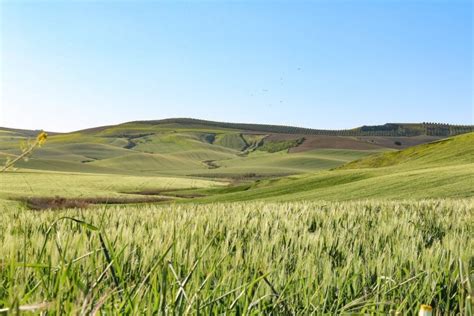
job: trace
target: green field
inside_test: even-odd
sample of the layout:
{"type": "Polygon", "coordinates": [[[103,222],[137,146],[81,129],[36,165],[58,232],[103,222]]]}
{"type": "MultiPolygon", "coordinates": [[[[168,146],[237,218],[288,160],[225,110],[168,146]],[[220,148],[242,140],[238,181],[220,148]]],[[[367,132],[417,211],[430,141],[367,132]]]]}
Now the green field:
{"type": "MultiPolygon", "coordinates": [[[[229,124],[214,122],[198,123],[184,120],[172,121],[165,120],[154,122],[133,122],[63,134],[53,134],[49,137],[47,145],[37,151],[28,163],[20,162],[17,167],[30,169],[69,172],[98,173],[104,174],[204,176],[209,177],[227,175],[231,178],[253,173],[261,177],[271,177],[312,172],[318,170],[333,168],[355,159],[378,152],[402,148],[438,139],[438,136],[396,137],[375,136],[371,137],[308,135],[287,132],[283,134],[281,128],[248,127],[256,130],[238,129],[229,124]],[[402,146],[393,145],[398,141],[402,146]]],[[[0,129],[0,161],[11,155],[18,154],[19,142],[35,135],[33,131],[0,129]]]]}
{"type": "Polygon", "coordinates": [[[217,193],[225,192],[225,194],[212,194],[205,201],[236,201],[260,199],[275,201],[310,200],[332,200],[336,201],[345,200],[381,198],[394,200],[407,199],[446,198],[469,198],[474,196],[474,132],[432,143],[409,148],[401,151],[377,154],[351,162],[335,169],[277,179],[263,180],[247,185],[236,186],[229,194],[225,188],[201,190],[202,192],[217,193]]]}
{"type": "Polygon", "coordinates": [[[201,314],[354,314],[415,314],[420,304],[431,304],[439,314],[472,314],[472,259],[474,219],[472,200],[432,201],[367,202],[312,202],[270,203],[258,202],[229,204],[122,207],[103,207],[96,209],[76,211],[19,211],[14,207],[4,208],[0,216],[0,308],[48,310],[52,314],[87,314],[99,311],[106,314],[155,314],[160,313],[201,314]]]}
{"type": "Polygon", "coordinates": [[[225,183],[214,181],[197,179],[174,177],[154,177],[80,173],[46,172],[35,171],[31,172],[22,171],[24,172],[11,172],[5,173],[0,176],[0,182],[2,189],[0,193],[0,200],[4,200],[26,197],[52,197],[59,196],[67,198],[96,197],[106,197],[115,198],[120,197],[129,198],[138,197],[137,195],[129,194],[128,192],[152,190],[158,188],[165,191],[170,190],[191,189],[223,186],[225,183]]]}
{"type": "MultiPolygon", "coordinates": [[[[0,174],[0,311],[46,311],[51,314],[200,314],[414,314],[422,303],[433,305],[436,315],[453,314],[472,315],[474,274],[472,232],[474,228],[474,132],[446,138],[431,135],[401,136],[334,136],[276,132],[267,126],[246,130],[239,126],[164,121],[159,123],[136,122],[63,134],[51,134],[44,146],[34,152],[30,160],[17,163],[16,168],[0,174]]],[[[0,161],[19,154],[19,143],[35,135],[34,131],[0,129],[0,161]]]]}
{"type": "MultiPolygon", "coordinates": [[[[91,197],[130,197],[129,192],[185,190],[194,197],[193,202],[234,201],[261,199],[284,201],[305,199],[344,200],[370,198],[402,199],[406,198],[469,197],[473,193],[468,181],[472,174],[472,133],[455,137],[458,144],[452,144],[449,139],[419,147],[414,145],[441,139],[440,137],[418,135],[413,137],[365,136],[337,136],[293,134],[280,128],[264,126],[247,126],[250,130],[240,129],[231,124],[190,120],[163,120],[165,121],[135,122],[97,128],[64,134],[51,134],[45,146],[37,150],[28,161],[20,161],[16,166],[21,172],[3,174],[0,198],[4,200],[25,199],[32,196],[91,197]],[[394,150],[394,143],[402,144],[403,151],[394,150]]],[[[19,154],[19,143],[35,135],[34,131],[0,129],[0,161],[19,154]]]]}

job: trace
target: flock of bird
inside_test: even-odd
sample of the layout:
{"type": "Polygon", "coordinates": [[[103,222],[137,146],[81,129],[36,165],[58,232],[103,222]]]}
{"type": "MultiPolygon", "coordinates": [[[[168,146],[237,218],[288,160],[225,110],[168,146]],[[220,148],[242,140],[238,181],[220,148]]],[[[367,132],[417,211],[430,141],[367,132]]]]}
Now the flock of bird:
{"type": "MultiPolygon", "coordinates": [[[[266,94],[270,91],[268,89],[264,88],[262,88],[260,92],[262,93],[260,94],[266,94]]],[[[280,85],[283,85],[284,82],[284,78],[282,77],[280,77],[279,82],[280,80],[280,85]]],[[[270,108],[274,105],[272,103],[268,103],[266,106],[269,108],[270,108]]],[[[250,92],[250,96],[253,97],[256,95],[253,91],[251,94],[250,92]]],[[[301,71],[302,69],[303,68],[299,67],[295,69],[298,71],[301,71]]],[[[280,99],[278,103],[281,104],[283,104],[283,100],[280,99]]]]}

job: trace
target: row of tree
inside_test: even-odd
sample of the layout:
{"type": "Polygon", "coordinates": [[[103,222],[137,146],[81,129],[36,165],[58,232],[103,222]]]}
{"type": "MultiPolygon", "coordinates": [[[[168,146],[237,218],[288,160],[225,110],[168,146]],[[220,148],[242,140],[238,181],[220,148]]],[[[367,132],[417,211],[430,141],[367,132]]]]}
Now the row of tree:
{"type": "Polygon", "coordinates": [[[208,121],[195,119],[181,118],[176,119],[168,119],[164,120],[143,122],[143,123],[166,124],[182,124],[198,126],[207,126],[266,133],[279,133],[290,134],[313,135],[340,136],[386,136],[390,137],[403,136],[418,136],[422,135],[437,136],[452,136],[474,131],[474,125],[454,125],[439,123],[424,122],[415,124],[393,123],[388,123],[383,125],[363,126],[359,128],[340,130],[329,130],[313,129],[289,126],[258,124],[232,123],[208,121]]]}

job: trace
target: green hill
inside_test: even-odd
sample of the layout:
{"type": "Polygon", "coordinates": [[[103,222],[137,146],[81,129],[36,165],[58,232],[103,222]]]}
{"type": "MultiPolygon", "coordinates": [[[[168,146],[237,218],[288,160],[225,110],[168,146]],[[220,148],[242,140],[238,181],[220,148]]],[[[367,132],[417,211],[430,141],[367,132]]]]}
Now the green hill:
{"type": "Polygon", "coordinates": [[[449,136],[472,132],[474,131],[474,126],[470,125],[454,125],[438,123],[388,123],[383,125],[365,126],[351,129],[339,130],[328,130],[305,128],[290,126],[259,124],[237,123],[218,122],[186,118],[174,118],[154,121],[138,121],[133,123],[148,124],[179,124],[197,127],[203,126],[230,129],[271,133],[295,134],[318,135],[341,136],[417,136],[421,135],[440,136],[444,137],[449,136]]]}
{"type": "Polygon", "coordinates": [[[282,201],[297,200],[344,200],[377,198],[398,199],[455,198],[474,197],[474,132],[431,143],[417,146],[396,152],[390,152],[371,156],[346,164],[339,168],[315,173],[272,180],[264,180],[251,185],[234,188],[231,193],[222,189],[208,191],[212,196],[201,201],[236,201],[257,199],[282,201]]]}
{"type": "MultiPolygon", "coordinates": [[[[377,152],[403,148],[440,139],[443,137],[426,135],[427,124],[387,124],[380,126],[366,126],[344,131],[327,131],[274,125],[227,123],[188,119],[166,119],[168,120],[130,122],[116,125],[99,127],[68,133],[51,133],[46,146],[37,151],[29,163],[19,163],[18,167],[43,170],[142,175],[144,174],[217,177],[240,177],[251,174],[261,177],[271,177],[310,172],[337,167],[342,164],[377,152]],[[391,136],[393,129],[398,131],[391,136]]],[[[19,142],[35,135],[37,131],[20,130],[0,128],[0,161],[19,153],[19,142]]],[[[462,131],[468,127],[455,128],[451,126],[453,133],[462,131]]]]}
{"type": "Polygon", "coordinates": [[[435,165],[456,165],[474,162],[474,133],[470,133],[455,137],[449,138],[399,151],[384,153],[351,162],[341,167],[341,169],[375,168],[402,164],[406,167],[411,167],[415,166],[419,167],[435,165]]]}
{"type": "MultiPolygon", "coordinates": [[[[68,184],[68,197],[86,197],[95,190],[115,198],[139,197],[145,186],[147,195],[168,192],[167,196],[182,202],[191,201],[200,202],[262,200],[343,200],[377,198],[400,199],[419,199],[435,197],[474,197],[472,181],[474,174],[474,132],[448,138],[427,135],[407,136],[344,136],[304,134],[297,128],[285,130],[271,125],[235,124],[192,120],[173,119],[159,121],[133,122],[67,133],[51,134],[45,146],[37,150],[29,161],[18,162],[19,176],[9,173],[1,178],[5,185],[0,191],[0,198],[37,196],[38,184],[48,197],[59,193],[47,179],[65,179],[56,181],[68,184]],[[124,192],[102,180],[94,190],[84,190],[90,175],[95,175],[100,179],[110,179],[115,183],[126,182],[133,178],[133,183],[124,192]],[[153,178],[175,179],[179,186],[161,185],[170,181],[154,181],[153,178]],[[37,172],[42,172],[42,183],[35,182],[39,179],[37,172]]],[[[36,131],[0,129],[0,163],[19,153],[19,143],[36,135],[36,131]]],[[[410,125],[420,127],[424,124],[410,125]]]]}

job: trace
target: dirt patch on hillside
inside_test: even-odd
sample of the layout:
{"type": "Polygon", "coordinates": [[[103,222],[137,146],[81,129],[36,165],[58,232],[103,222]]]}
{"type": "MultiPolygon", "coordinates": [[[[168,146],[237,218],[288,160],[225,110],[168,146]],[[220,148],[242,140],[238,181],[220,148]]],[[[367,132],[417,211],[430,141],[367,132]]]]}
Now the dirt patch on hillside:
{"type": "Polygon", "coordinates": [[[405,149],[405,148],[422,144],[438,140],[442,138],[438,136],[424,136],[402,137],[377,137],[365,136],[361,136],[356,138],[360,140],[360,141],[369,142],[383,147],[397,149],[405,149]]]}
{"type": "Polygon", "coordinates": [[[82,198],[70,198],[60,197],[39,197],[21,198],[17,200],[26,203],[27,207],[32,210],[58,209],[73,208],[86,208],[92,205],[107,204],[125,204],[148,203],[152,203],[161,202],[169,200],[168,198],[159,197],[135,197],[131,198],[115,197],[104,197],[82,198]]]}
{"type": "Polygon", "coordinates": [[[207,167],[209,169],[216,169],[220,167],[216,162],[215,160],[204,160],[203,162],[207,167]]]}
{"type": "Polygon", "coordinates": [[[328,136],[318,135],[314,136],[310,135],[305,135],[304,137],[305,139],[302,144],[289,150],[290,153],[294,153],[301,152],[318,149],[341,149],[364,150],[369,150],[380,149],[382,146],[378,144],[369,142],[371,141],[360,140],[354,137],[332,136],[328,136]]]}
{"type": "MultiPolygon", "coordinates": [[[[383,148],[401,149],[438,140],[442,137],[432,136],[395,137],[371,136],[335,136],[313,135],[301,135],[305,138],[302,144],[289,150],[290,153],[295,153],[318,149],[340,149],[363,150],[375,150],[383,148]]],[[[280,140],[295,139],[298,135],[271,135],[269,139],[280,140]]]]}

